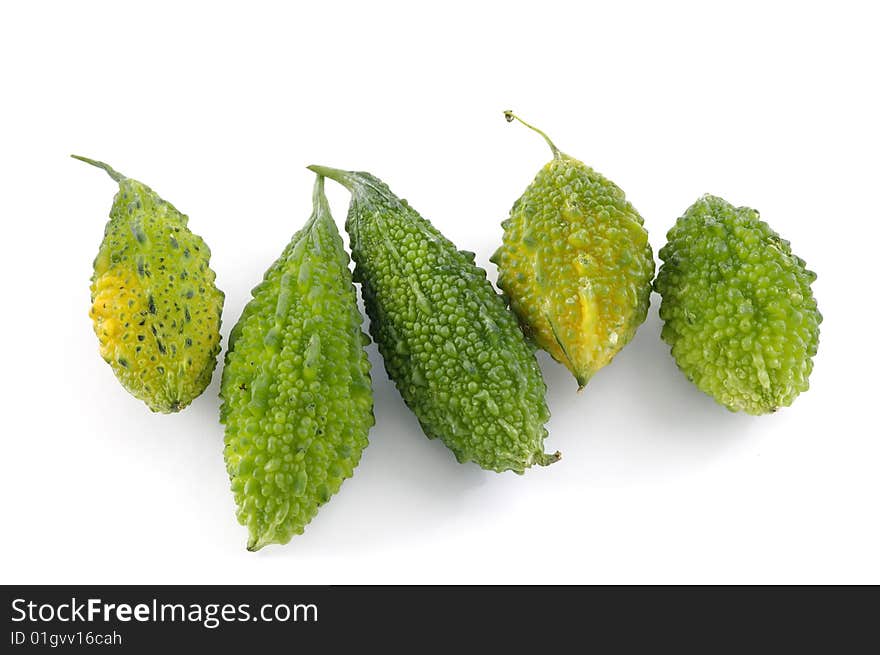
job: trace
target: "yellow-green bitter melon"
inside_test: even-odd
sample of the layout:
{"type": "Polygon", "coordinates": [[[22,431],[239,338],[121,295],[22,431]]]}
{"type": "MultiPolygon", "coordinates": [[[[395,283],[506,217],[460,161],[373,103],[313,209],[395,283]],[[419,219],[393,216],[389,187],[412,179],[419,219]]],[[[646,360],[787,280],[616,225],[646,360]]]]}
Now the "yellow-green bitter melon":
{"type": "Polygon", "coordinates": [[[581,388],[629,342],[646,317],[654,271],[654,259],[642,218],[618,186],[582,162],[561,152],[544,133],[507,111],[505,115],[508,121],[517,120],[542,135],[552,149],[553,159],[542,168],[523,194],[514,204],[509,217],[503,223],[503,241],[490,260],[498,266],[498,282],[525,331],[538,345],[570,370],[581,388]]]}
{"type": "Polygon", "coordinates": [[[521,472],[535,464],[546,465],[556,461],[560,455],[544,453],[545,423],[550,416],[544,399],[546,388],[531,345],[526,341],[513,316],[486,277],[485,271],[474,264],[474,253],[460,251],[432,225],[372,174],[312,166],[313,170],[339,182],[351,191],[351,203],[346,224],[355,265],[354,280],[360,283],[372,335],[382,355],[388,373],[429,438],[440,438],[461,462],[471,461],[488,470],[521,472]]]}
{"type": "Polygon", "coordinates": [[[368,431],[374,423],[369,363],[364,348],[369,339],[361,330],[362,321],[342,240],[332,218],[319,175],[315,183],[312,216],[267,271],[231,333],[222,377],[220,418],[225,427],[225,459],[240,523],[249,528],[248,550],[257,550],[269,544],[283,544],[302,532],[318,511],[353,473],[368,442],[368,431]]]}
{"type": "Polygon", "coordinates": [[[187,217],[144,184],[120,174],[105,163],[73,155],[78,159],[105,170],[119,186],[94,266],[91,288],[91,316],[102,356],[110,365],[122,385],[155,412],[169,413],[181,410],[201,394],[210,382],[220,349],[220,324],[224,295],[215,285],[215,274],[210,267],[210,250],[200,236],[189,231],[187,217]]]}

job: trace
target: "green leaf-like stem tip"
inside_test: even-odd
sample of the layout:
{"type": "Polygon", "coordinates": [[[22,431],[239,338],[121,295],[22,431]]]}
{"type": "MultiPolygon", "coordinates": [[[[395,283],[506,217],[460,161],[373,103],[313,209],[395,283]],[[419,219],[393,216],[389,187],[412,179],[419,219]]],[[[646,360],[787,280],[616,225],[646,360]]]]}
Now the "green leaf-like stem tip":
{"type": "Polygon", "coordinates": [[[126,177],[112,168],[112,167],[105,163],[100,161],[77,155],[72,154],[71,157],[78,160],[85,162],[91,165],[102,169],[107,172],[110,177],[115,181],[120,182],[126,178],[126,177]]]}
{"type": "Polygon", "coordinates": [[[307,168],[317,174],[331,179],[339,183],[345,187],[350,191],[354,188],[357,183],[357,178],[351,172],[319,165],[309,165],[307,168]]]}

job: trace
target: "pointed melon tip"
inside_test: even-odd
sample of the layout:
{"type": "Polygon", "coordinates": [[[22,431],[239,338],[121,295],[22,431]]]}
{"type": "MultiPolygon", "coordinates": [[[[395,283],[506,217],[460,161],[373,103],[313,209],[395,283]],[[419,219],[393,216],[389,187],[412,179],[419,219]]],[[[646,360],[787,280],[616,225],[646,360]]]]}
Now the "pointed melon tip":
{"type": "Polygon", "coordinates": [[[275,542],[267,538],[265,534],[261,536],[250,532],[246,548],[250,552],[256,552],[268,545],[275,542]]]}
{"type": "Polygon", "coordinates": [[[581,393],[587,385],[593,375],[589,373],[576,373],[574,374],[578,387],[577,392],[581,393]]]}

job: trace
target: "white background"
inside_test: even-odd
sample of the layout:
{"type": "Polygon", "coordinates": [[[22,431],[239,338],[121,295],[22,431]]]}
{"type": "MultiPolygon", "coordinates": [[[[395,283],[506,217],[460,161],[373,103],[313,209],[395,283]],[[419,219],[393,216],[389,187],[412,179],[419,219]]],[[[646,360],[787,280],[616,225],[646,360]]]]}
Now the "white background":
{"type": "MultiPolygon", "coordinates": [[[[518,3],[489,3],[6,2],[0,12],[0,198],[2,210],[2,527],[0,577],[3,583],[716,582],[880,582],[880,449],[876,430],[878,201],[878,22],[869,3],[518,3]],[[67,157],[70,152],[96,157],[149,184],[183,211],[211,247],[219,287],[225,291],[224,343],[255,283],[310,213],[311,163],[373,171],[486,268],[509,208],[551,154],[540,137],[501,118],[509,106],[548,132],[560,147],[617,181],[643,215],[656,253],[677,216],[705,191],[757,208],[819,275],[814,290],[825,318],[810,391],[776,415],[757,418],[729,413],[686,381],[659,338],[658,297],[634,341],[578,395],[568,372],[541,354],[552,414],[547,448],[564,453],[561,463],[519,476],[459,465],[441,443],[427,441],[386,376],[372,345],[376,424],[356,475],[292,544],[246,553],[246,530],[237,524],[222,455],[223,430],[217,419],[219,370],[207,392],[178,416],[154,415],[122,389],[100,356],[89,318],[89,277],[116,185],[102,173],[67,157]]],[[[348,193],[328,182],[331,205],[341,228],[348,193]]]]}

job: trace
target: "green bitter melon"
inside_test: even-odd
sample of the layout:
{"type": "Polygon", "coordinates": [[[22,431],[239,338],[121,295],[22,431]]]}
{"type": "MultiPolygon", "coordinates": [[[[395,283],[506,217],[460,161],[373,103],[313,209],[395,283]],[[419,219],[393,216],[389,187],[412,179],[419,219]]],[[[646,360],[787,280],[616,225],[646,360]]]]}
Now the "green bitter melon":
{"type": "Polygon", "coordinates": [[[313,214],[265,274],[231,333],[221,385],[221,422],[225,424],[225,459],[238,509],[237,518],[249,531],[248,550],[255,550],[272,543],[283,544],[302,532],[319,510],[353,473],[368,442],[368,431],[374,423],[369,363],[363,346],[370,340],[361,330],[362,322],[344,248],[324,194],[322,177],[315,181],[313,214]]]}
{"type": "Polygon", "coordinates": [[[514,318],[474,260],[474,254],[457,250],[433,225],[391,192],[383,182],[371,175],[311,165],[311,169],[344,185],[352,193],[346,228],[350,236],[355,281],[360,282],[372,334],[383,357],[386,370],[429,438],[440,438],[461,462],[471,461],[488,470],[521,472],[534,464],[546,465],[556,461],[560,454],[545,454],[543,447],[549,413],[544,399],[546,388],[531,345],[524,338],[514,318]]]}
{"type": "Polygon", "coordinates": [[[700,389],[731,410],[761,415],[791,404],[799,393],[807,390],[819,339],[819,325],[822,319],[810,286],[817,276],[791,251],[790,244],[760,219],[757,211],[747,207],[735,207],[720,198],[706,195],[691,206],[667,234],[668,242],[659,252],[663,262],[654,285],[661,296],[662,338],[669,344],[679,368],[700,389]]]}

